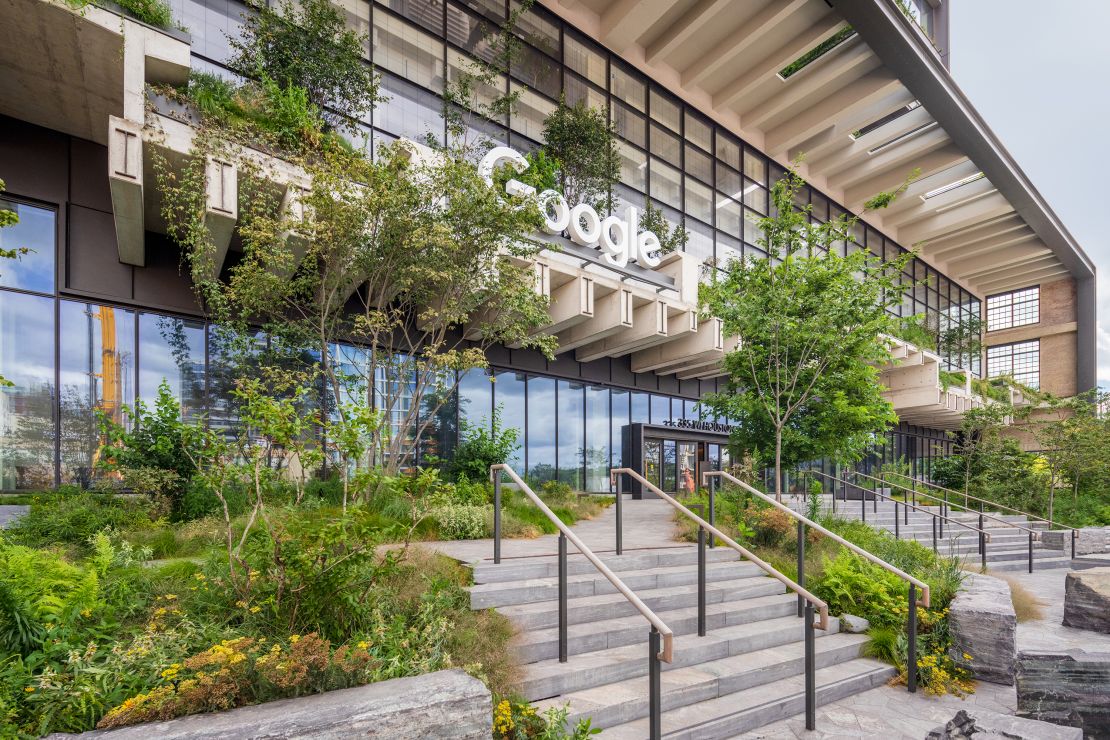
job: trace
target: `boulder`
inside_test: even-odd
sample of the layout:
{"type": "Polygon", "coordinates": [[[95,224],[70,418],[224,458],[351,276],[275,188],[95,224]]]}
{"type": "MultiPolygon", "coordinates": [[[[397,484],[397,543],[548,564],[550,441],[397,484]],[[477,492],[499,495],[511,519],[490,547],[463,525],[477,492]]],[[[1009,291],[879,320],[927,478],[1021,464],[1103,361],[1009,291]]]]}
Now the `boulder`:
{"type": "Polygon", "coordinates": [[[1063,624],[1068,627],[1110,633],[1110,567],[1101,567],[1078,571],[1072,571],[1067,574],[1065,585],[1063,624]]]}
{"type": "Polygon", "coordinates": [[[166,721],[141,724],[112,730],[94,731],[73,735],[54,733],[46,739],[80,738],[110,740],[210,740],[264,738],[268,740],[335,740],[352,737],[415,740],[419,738],[487,740],[492,736],[492,702],[490,692],[481,682],[459,670],[450,670],[390,680],[363,686],[239,708],[224,712],[192,715],[166,721]]]}
{"type": "Polygon", "coordinates": [[[1090,653],[1080,650],[1057,652],[1023,652],[1018,655],[1016,675],[1017,693],[1017,715],[1024,717],[1082,729],[1085,737],[1098,738],[1110,738],[1110,653],[1090,653]]]}
{"type": "Polygon", "coordinates": [[[844,614],[839,617],[841,631],[855,634],[862,633],[866,633],[870,628],[870,622],[864,618],[849,614],[844,614]]]}
{"type": "Polygon", "coordinates": [[[949,721],[943,726],[935,728],[926,736],[926,740],[963,740],[969,738],[981,739],[994,738],[1013,740],[1082,740],[1083,734],[1081,729],[1054,725],[1046,722],[1006,715],[978,708],[959,710],[953,719],[949,721]]]}
{"type": "MultiPolygon", "coordinates": [[[[1106,528],[1085,528],[1080,530],[1076,543],[1076,555],[1100,554],[1110,551],[1110,531],[1106,528]]],[[[1041,543],[1045,549],[1061,550],[1070,555],[1072,532],[1068,530],[1057,530],[1041,532],[1041,543]]]]}
{"type": "Polygon", "coordinates": [[[979,574],[967,574],[956,596],[949,606],[949,627],[952,639],[949,655],[955,663],[969,671],[974,678],[1004,685],[1012,685],[1014,681],[1014,666],[1016,651],[1016,617],[1008,583],[997,578],[979,574]]]}

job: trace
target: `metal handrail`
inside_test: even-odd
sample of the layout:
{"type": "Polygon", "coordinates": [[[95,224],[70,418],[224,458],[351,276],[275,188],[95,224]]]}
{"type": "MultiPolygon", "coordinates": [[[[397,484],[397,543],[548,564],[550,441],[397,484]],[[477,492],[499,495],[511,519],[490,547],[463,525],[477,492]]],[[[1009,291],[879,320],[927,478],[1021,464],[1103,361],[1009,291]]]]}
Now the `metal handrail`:
{"type": "Polygon", "coordinates": [[[692,512],[686,507],[654,485],[637,472],[629,468],[614,468],[610,470],[611,478],[619,474],[628,474],[669,504],[736,551],[811,604],[817,609],[821,619],[813,626],[824,631],[828,626],[828,607],[826,603],[745,548],[737,543],[714,526],[692,512]]]}
{"type": "MultiPolygon", "coordinates": [[[[658,655],[660,660],[671,663],[673,655],[673,631],[614,573],[581,540],[570,528],[565,525],[519,476],[508,464],[495,464],[490,467],[492,481],[495,486],[495,498],[500,499],[500,476],[496,475],[495,471],[505,472],[557,528],[597,569],[649,622],[656,631],[662,636],[663,646],[658,655]]],[[[495,542],[497,551],[495,561],[500,562],[499,544],[500,538],[500,507],[498,500],[495,505],[495,542]]]]}
{"type": "Polygon", "coordinates": [[[948,507],[955,506],[969,513],[974,513],[1003,525],[1013,527],[1034,535],[1034,539],[1039,540],[1040,532],[1013,522],[1009,522],[998,517],[982,512],[976,512],[964,506],[947,501],[937,496],[910,488],[867,474],[856,471],[851,471],[854,475],[876,481],[888,486],[916,495],[924,496],[938,502],[942,502],[948,507]]]}
{"type": "Polygon", "coordinates": [[[921,590],[922,596],[919,605],[925,608],[930,608],[930,588],[927,583],[914,577],[831,531],[825,527],[770,497],[724,471],[703,471],[703,485],[712,477],[726,479],[802,523],[816,530],[860,556],[921,590]]]}
{"type": "Polygon", "coordinates": [[[866,491],[884,499],[906,507],[910,509],[928,514],[936,519],[940,519],[977,532],[984,537],[986,541],[990,542],[991,534],[985,530],[975,526],[929,510],[906,501],[895,501],[892,497],[877,491],[872,491],[857,484],[820,471],[804,470],[798,474],[807,475],[818,475],[833,481],[853,486],[862,491],[866,491]]]}

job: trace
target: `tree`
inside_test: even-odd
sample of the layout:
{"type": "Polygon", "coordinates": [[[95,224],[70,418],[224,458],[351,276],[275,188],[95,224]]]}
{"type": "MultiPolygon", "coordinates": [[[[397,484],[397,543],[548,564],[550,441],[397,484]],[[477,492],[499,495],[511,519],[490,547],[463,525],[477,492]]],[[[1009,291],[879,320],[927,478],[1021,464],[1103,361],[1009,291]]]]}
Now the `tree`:
{"type": "Polygon", "coordinates": [[[1110,442],[1106,421],[1097,417],[1098,404],[1107,402],[1108,394],[1092,391],[1072,398],[1052,401],[1049,405],[1049,420],[1036,425],[1035,437],[1050,470],[1048,489],[1048,517],[1051,521],[1055,502],[1055,490],[1065,477],[1070,479],[1073,495],[1073,504],[1078,502],[1081,481],[1100,472],[1106,464],[1106,451],[1110,442]]]}
{"type": "Polygon", "coordinates": [[[275,8],[264,2],[255,3],[254,12],[247,15],[241,36],[229,36],[229,43],[234,53],[230,65],[246,76],[270,81],[282,90],[303,91],[328,123],[335,127],[352,127],[354,120],[369,112],[377,96],[377,84],[371,68],[364,58],[368,38],[357,34],[346,27],[342,13],[328,0],[284,0],[275,8]]]}
{"type": "Polygon", "coordinates": [[[569,204],[588,203],[600,212],[606,211],[611,189],[620,179],[620,162],[614,130],[605,112],[588,107],[583,101],[569,106],[563,98],[554,111],[545,119],[543,132],[546,152],[560,163],[560,178],[562,191],[569,204]]]}
{"type": "MultiPolygon", "coordinates": [[[[19,219],[16,211],[6,208],[0,208],[0,229],[6,228],[18,224],[19,219]]],[[[0,248],[0,259],[17,259],[29,251],[27,247],[17,248],[0,248]]],[[[12,387],[14,384],[2,375],[0,375],[0,388],[5,387],[12,387]]],[[[0,193],[4,193],[5,188],[4,180],[0,180],[0,193]]]]}
{"type": "MultiPolygon", "coordinates": [[[[836,251],[858,219],[844,217],[825,223],[811,223],[808,207],[799,210],[792,205],[803,182],[792,169],[772,187],[772,216],[760,220],[768,259],[733,259],[725,274],[701,288],[702,309],[722,319],[726,333],[739,336],[740,344],[723,359],[727,388],[705,400],[715,413],[738,420],[732,443],[774,466],[776,495],[782,497],[782,467],[817,457],[829,457],[841,463],[856,460],[896,419],[892,405],[882,397],[877,366],[890,360],[889,343],[882,337],[897,328],[890,311],[902,302],[901,269],[911,255],[886,263],[861,250],[842,256],[836,251]]],[[[892,201],[894,193],[883,193],[867,205],[880,207],[892,201]]]]}

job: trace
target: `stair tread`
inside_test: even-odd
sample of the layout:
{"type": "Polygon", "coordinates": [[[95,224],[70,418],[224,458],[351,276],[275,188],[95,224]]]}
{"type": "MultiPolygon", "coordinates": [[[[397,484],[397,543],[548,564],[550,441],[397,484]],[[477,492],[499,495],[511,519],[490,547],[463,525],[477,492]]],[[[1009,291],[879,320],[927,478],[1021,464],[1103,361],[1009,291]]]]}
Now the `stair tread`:
{"type": "MultiPolygon", "coordinates": [[[[662,728],[664,736],[705,738],[726,737],[736,733],[712,724],[733,720],[742,727],[739,731],[798,714],[786,707],[788,701],[804,697],[804,676],[796,675],[738,692],[674,709],[662,713],[662,728]],[[750,721],[744,727],[744,719],[750,721]]],[[[819,697],[823,690],[828,691],[837,685],[859,679],[881,682],[894,674],[895,668],[868,658],[858,658],[847,662],[816,670],[816,684],[819,697]]],[[[625,738],[644,738],[648,733],[648,718],[643,718],[604,730],[605,737],[614,740],[625,738]]]]}
{"type": "MultiPolygon", "coordinates": [[[[553,577],[530,578],[508,581],[477,584],[469,588],[472,593],[492,593],[526,587],[558,585],[558,576],[553,577]]],[[[697,571],[695,563],[675,566],[651,567],[627,571],[617,574],[623,580],[640,576],[663,576],[697,571]]],[[[733,568],[739,568],[748,573],[762,572],[757,566],[746,561],[736,560],[729,560],[715,563],[707,563],[707,574],[725,572],[733,568]]],[[[608,582],[607,578],[595,568],[592,572],[567,576],[567,585],[592,582],[600,580],[608,582]]]]}
{"type": "MultiPolygon", "coordinates": [[[[495,564],[491,561],[481,561],[471,566],[475,584],[482,584],[523,580],[532,577],[557,577],[558,558],[555,554],[514,558],[503,558],[501,564],[495,564]],[[549,571],[548,575],[538,576],[515,576],[514,572],[534,572],[540,570],[549,571]]],[[[594,552],[610,569],[617,573],[654,568],[696,564],[697,552],[696,545],[628,551],[619,556],[612,552],[594,552]]],[[[731,549],[718,547],[707,549],[707,562],[715,563],[740,561],[740,555],[731,549]]],[[[579,568],[581,574],[596,570],[592,563],[579,552],[568,552],[568,565],[570,569],[579,568]]]]}

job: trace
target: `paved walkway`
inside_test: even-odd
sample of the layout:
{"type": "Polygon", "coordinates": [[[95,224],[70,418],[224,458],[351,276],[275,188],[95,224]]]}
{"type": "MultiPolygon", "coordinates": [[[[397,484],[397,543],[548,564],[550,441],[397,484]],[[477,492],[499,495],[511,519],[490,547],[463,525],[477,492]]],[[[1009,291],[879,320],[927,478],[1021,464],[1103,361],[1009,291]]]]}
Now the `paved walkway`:
{"type": "MultiPolygon", "coordinates": [[[[673,509],[664,501],[657,499],[633,500],[626,497],[622,505],[623,547],[624,552],[639,549],[659,549],[663,547],[687,547],[691,545],[674,541],[677,529],[672,516],[673,509]]],[[[616,506],[610,506],[594,519],[580,521],[573,526],[574,533],[592,550],[599,555],[615,552],[616,506]]],[[[493,539],[421,542],[419,546],[431,548],[468,564],[493,558],[493,539]]],[[[558,555],[558,535],[544,535],[533,539],[502,539],[502,559],[508,559],[558,555]]],[[[575,555],[575,547],[570,543],[567,553],[575,555]]]]}

